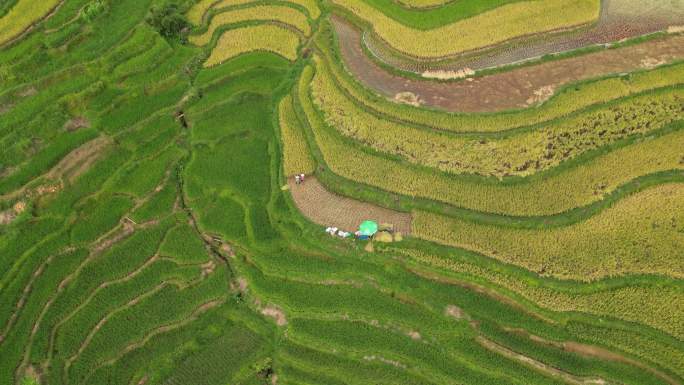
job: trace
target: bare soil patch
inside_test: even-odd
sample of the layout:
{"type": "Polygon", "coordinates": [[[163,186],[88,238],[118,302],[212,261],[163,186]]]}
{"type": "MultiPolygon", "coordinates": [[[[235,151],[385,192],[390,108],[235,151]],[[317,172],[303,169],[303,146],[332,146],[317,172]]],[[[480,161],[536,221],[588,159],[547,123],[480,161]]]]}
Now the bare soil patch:
{"type": "Polygon", "coordinates": [[[206,263],[202,265],[201,266],[202,269],[201,274],[203,278],[208,276],[212,274],[215,270],[216,268],[216,263],[212,260],[211,260],[206,263]]]}
{"type": "Polygon", "coordinates": [[[24,201],[18,201],[9,209],[0,212],[0,225],[5,225],[11,223],[19,215],[25,211],[27,206],[24,201]]]}
{"type": "Polygon", "coordinates": [[[274,306],[265,306],[261,311],[262,314],[271,318],[275,319],[277,325],[279,326],[283,326],[287,324],[287,321],[284,312],[274,306]]]}
{"type": "Polygon", "coordinates": [[[337,227],[342,230],[352,232],[358,229],[359,224],[365,220],[374,220],[380,223],[394,224],[394,230],[409,235],[411,228],[411,215],[377,206],[337,195],[330,192],[313,176],[308,176],[302,184],[297,185],[293,179],[288,181],[293,200],[301,213],[315,223],[325,226],[337,227]]]}
{"type": "Polygon", "coordinates": [[[47,177],[55,179],[64,177],[70,181],[72,181],[89,169],[102,153],[102,150],[111,143],[110,137],[101,136],[86,143],[74,150],[66,156],[55,166],[48,172],[47,177]]]}
{"type": "MultiPolygon", "coordinates": [[[[395,75],[383,69],[367,56],[362,48],[360,31],[338,17],[332,17],[333,24],[339,38],[340,49],[343,62],[349,71],[366,86],[391,99],[401,93],[411,93],[425,105],[455,112],[493,112],[502,110],[528,107],[530,103],[540,99],[540,90],[555,90],[566,84],[607,75],[634,71],[656,63],[665,64],[684,58],[684,35],[669,35],[639,44],[610,50],[604,50],[575,57],[547,62],[478,78],[469,78],[468,81],[444,82],[410,79],[395,75]]],[[[547,92],[542,92],[544,98],[551,97],[547,92]]]]}
{"type": "Polygon", "coordinates": [[[453,305],[448,305],[445,310],[445,314],[456,319],[462,319],[467,318],[467,316],[462,309],[457,306],[453,305]]]}
{"type": "Polygon", "coordinates": [[[38,91],[34,86],[31,86],[17,93],[18,96],[23,98],[35,95],[39,92],[38,91]]]}
{"type": "Polygon", "coordinates": [[[1,105],[0,103],[0,115],[1,115],[9,111],[13,106],[13,104],[6,103],[2,103],[1,105]]]}
{"type": "Polygon", "coordinates": [[[0,212],[0,225],[5,225],[11,223],[16,217],[16,215],[13,210],[7,210],[0,212]]]}
{"type": "Polygon", "coordinates": [[[83,117],[76,117],[71,119],[65,123],[64,128],[66,131],[71,132],[75,131],[81,128],[89,128],[91,125],[90,121],[87,118],[83,117]]]}

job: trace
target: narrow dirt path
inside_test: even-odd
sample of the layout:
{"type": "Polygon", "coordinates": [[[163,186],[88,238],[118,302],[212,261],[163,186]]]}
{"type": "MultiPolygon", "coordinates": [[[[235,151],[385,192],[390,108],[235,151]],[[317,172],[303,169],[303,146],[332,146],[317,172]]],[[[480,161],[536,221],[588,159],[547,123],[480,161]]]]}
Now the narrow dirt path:
{"type": "Polygon", "coordinates": [[[358,229],[359,224],[365,220],[374,220],[380,223],[386,223],[393,224],[395,231],[405,234],[409,234],[411,230],[411,215],[377,206],[337,195],[330,192],[313,176],[307,176],[304,183],[297,185],[293,179],[288,179],[288,186],[295,204],[302,214],[315,223],[325,226],[337,227],[342,230],[352,232],[358,229]]]}
{"type": "Polygon", "coordinates": [[[552,92],[565,84],[606,75],[627,72],[650,67],[655,63],[662,64],[684,59],[684,35],[680,34],[667,36],[631,46],[601,51],[575,57],[547,62],[487,76],[454,82],[441,82],[410,79],[395,75],[383,69],[367,56],[362,47],[360,31],[339,17],[333,17],[331,20],[338,37],[341,54],[344,64],[354,77],[367,87],[393,100],[399,94],[409,92],[415,95],[427,106],[455,112],[489,112],[528,107],[539,99],[539,94],[548,90],[552,92]]]}

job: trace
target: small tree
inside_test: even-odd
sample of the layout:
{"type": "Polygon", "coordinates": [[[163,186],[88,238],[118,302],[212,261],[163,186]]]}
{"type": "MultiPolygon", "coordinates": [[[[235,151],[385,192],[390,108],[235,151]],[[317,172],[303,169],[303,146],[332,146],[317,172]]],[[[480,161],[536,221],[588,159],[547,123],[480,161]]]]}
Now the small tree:
{"type": "Polygon", "coordinates": [[[184,32],[190,27],[189,23],[180,11],[178,5],[174,3],[166,3],[160,6],[153,6],[146,18],[147,23],[157,30],[162,36],[169,38],[179,37],[182,41],[184,32]]]}

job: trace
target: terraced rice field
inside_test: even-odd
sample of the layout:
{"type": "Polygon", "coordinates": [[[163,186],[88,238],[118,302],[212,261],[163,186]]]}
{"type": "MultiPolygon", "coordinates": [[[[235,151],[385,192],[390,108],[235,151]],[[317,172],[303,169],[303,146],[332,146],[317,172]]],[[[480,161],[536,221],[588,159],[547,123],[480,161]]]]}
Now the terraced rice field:
{"type": "MultiPolygon", "coordinates": [[[[348,71],[365,86],[386,97],[392,98],[401,93],[412,93],[422,105],[455,112],[494,112],[506,109],[524,108],[554,94],[558,90],[569,84],[615,74],[627,73],[675,62],[680,62],[684,57],[684,38],[681,34],[668,36],[639,44],[541,63],[537,65],[515,69],[485,76],[472,78],[468,81],[442,82],[420,78],[406,78],[398,76],[383,68],[363,52],[360,31],[340,18],[332,17],[332,23],[335,33],[339,38],[339,60],[343,60],[348,71]]],[[[442,71],[446,77],[455,80],[468,75],[456,72],[442,71]]],[[[440,70],[435,70],[434,74],[440,74],[440,70]]]]}
{"type": "Polygon", "coordinates": [[[424,30],[400,23],[364,2],[349,0],[334,0],[333,4],[341,7],[372,26],[372,31],[390,46],[406,55],[419,58],[441,58],[494,45],[523,36],[543,33],[558,30],[573,29],[592,22],[598,19],[600,6],[597,0],[551,0],[543,2],[533,1],[512,2],[452,23],[435,28],[424,30]]]}
{"type": "Polygon", "coordinates": [[[360,29],[372,30],[406,54],[429,57],[493,46],[533,33],[550,43],[600,31],[610,14],[595,15],[599,3],[644,26],[624,33],[631,38],[678,20],[676,11],[659,20],[665,9],[679,9],[677,3],[588,0],[571,12],[556,12],[566,1],[320,0],[250,1],[66,0],[62,2],[10,0],[0,6],[0,384],[276,385],[289,384],[516,384],[684,384],[684,102],[681,34],[676,30],[598,52],[573,51],[555,58],[449,80],[448,63],[424,62],[429,75],[419,79],[364,49],[360,29]],[[368,241],[325,234],[329,225],[353,232],[364,219],[395,229],[368,241]],[[447,32],[461,35],[462,40],[445,39],[447,32]],[[297,174],[306,174],[304,184],[294,182],[297,174]]]}
{"type": "MultiPolygon", "coordinates": [[[[464,68],[479,70],[503,66],[513,63],[519,63],[577,49],[608,47],[618,42],[651,34],[668,33],[680,30],[684,16],[684,4],[678,1],[668,1],[648,0],[644,1],[626,0],[601,1],[601,8],[598,19],[593,23],[570,33],[563,31],[559,33],[524,37],[488,48],[436,60],[419,59],[407,56],[385,41],[370,33],[364,33],[364,44],[377,60],[406,71],[422,73],[426,70],[458,71],[464,68]]],[[[398,20],[420,17],[420,12],[404,12],[409,15],[392,14],[398,20]]],[[[495,1],[478,2],[480,7],[486,7],[495,1]]]]}

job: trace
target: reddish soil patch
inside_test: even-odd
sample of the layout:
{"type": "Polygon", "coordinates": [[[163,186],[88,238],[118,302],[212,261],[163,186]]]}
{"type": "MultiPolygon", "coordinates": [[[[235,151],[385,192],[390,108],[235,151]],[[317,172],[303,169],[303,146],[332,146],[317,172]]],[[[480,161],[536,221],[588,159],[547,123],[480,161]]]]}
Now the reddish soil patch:
{"type": "Polygon", "coordinates": [[[509,109],[529,107],[529,103],[551,96],[544,90],[557,89],[564,84],[611,74],[628,72],[643,68],[646,64],[654,62],[665,63],[684,58],[684,35],[669,35],[636,45],[596,52],[576,57],[552,61],[496,74],[454,82],[441,82],[409,79],[395,75],[383,69],[370,59],[362,49],[360,31],[337,16],[331,19],[339,39],[341,55],[348,70],[366,86],[391,99],[401,93],[411,93],[425,105],[450,111],[467,112],[491,112],[509,109]]]}
{"type": "Polygon", "coordinates": [[[383,208],[367,203],[344,197],[331,193],[313,176],[308,176],[303,183],[298,185],[292,180],[288,181],[293,200],[300,211],[308,218],[315,223],[325,226],[337,227],[345,231],[355,231],[363,220],[374,220],[380,223],[394,224],[394,230],[403,234],[411,233],[411,215],[388,209],[383,208]]]}

